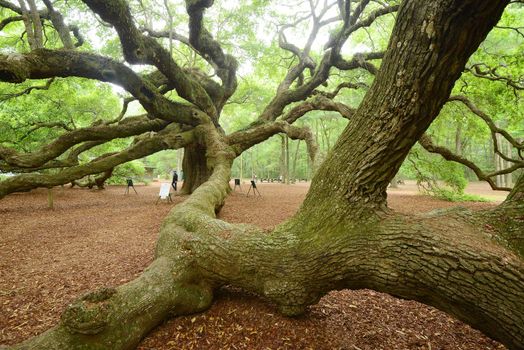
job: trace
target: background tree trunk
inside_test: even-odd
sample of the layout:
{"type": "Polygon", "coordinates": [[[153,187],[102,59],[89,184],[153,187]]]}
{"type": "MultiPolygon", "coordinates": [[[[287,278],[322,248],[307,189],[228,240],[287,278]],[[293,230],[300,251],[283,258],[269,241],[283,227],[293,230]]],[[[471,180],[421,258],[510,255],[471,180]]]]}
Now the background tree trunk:
{"type": "Polygon", "coordinates": [[[289,138],[287,134],[283,137],[285,137],[285,183],[289,185],[291,181],[290,176],[290,157],[289,142],[289,138]]]}
{"type": "Polygon", "coordinates": [[[462,123],[458,122],[455,134],[455,153],[460,156],[463,152],[462,135],[462,123]]]}
{"type": "Polygon", "coordinates": [[[298,176],[297,175],[297,163],[299,155],[300,145],[300,141],[302,140],[298,140],[297,143],[295,151],[293,160],[292,175],[292,179],[296,181],[298,176]]]}

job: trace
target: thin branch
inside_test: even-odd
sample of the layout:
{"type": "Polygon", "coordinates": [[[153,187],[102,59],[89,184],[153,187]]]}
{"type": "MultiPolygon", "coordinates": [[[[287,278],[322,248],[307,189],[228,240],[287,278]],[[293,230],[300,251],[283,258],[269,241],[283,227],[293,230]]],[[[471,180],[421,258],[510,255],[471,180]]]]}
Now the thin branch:
{"type": "Polygon", "coordinates": [[[488,126],[490,130],[493,140],[495,153],[496,153],[502,158],[509,162],[518,163],[522,161],[514,159],[506,155],[499,150],[498,143],[496,137],[497,133],[501,135],[514,147],[518,150],[520,155],[522,150],[524,150],[524,142],[519,142],[510,135],[507,131],[503,129],[498,127],[489,116],[472,103],[468,98],[462,95],[454,95],[449,97],[448,101],[457,101],[462,103],[469,108],[471,112],[480,117],[488,126]]]}
{"type": "Polygon", "coordinates": [[[524,27],[518,27],[500,26],[495,26],[495,28],[500,29],[511,30],[515,31],[518,35],[524,38],[524,27]]]}
{"type": "MultiPolygon", "coordinates": [[[[476,164],[462,156],[457,155],[452,152],[448,149],[440,146],[434,145],[429,135],[425,134],[418,141],[421,146],[429,152],[441,155],[445,160],[452,161],[464,165],[472,170],[475,174],[479,180],[488,182],[492,189],[495,190],[511,191],[511,188],[505,187],[497,186],[495,182],[491,177],[498,175],[498,173],[488,174],[484,173],[476,164]]],[[[524,168],[524,163],[520,166],[524,168]]]]}
{"type": "Polygon", "coordinates": [[[339,84],[333,91],[329,92],[317,90],[316,90],[312,93],[316,94],[320,94],[330,99],[334,98],[339,94],[341,90],[345,88],[350,89],[368,88],[370,87],[363,83],[357,83],[346,82],[339,84]]]}
{"type": "Polygon", "coordinates": [[[8,100],[28,94],[29,94],[34,90],[48,90],[53,82],[54,82],[55,78],[48,79],[45,85],[37,86],[32,86],[27,88],[20,92],[16,93],[8,94],[4,94],[0,95],[0,102],[4,102],[8,100]]]}
{"type": "Polygon", "coordinates": [[[470,67],[466,67],[465,70],[470,73],[477,77],[493,81],[497,81],[504,82],[515,90],[524,90],[524,77],[517,80],[513,79],[513,78],[500,75],[497,71],[502,66],[496,67],[490,67],[483,63],[478,63],[480,64],[475,64],[470,67]]]}

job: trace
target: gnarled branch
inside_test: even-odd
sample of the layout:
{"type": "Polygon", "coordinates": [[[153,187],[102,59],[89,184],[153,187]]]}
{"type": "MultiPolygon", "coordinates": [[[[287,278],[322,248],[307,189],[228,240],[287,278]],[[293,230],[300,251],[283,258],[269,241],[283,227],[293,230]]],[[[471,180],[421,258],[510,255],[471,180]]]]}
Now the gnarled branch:
{"type": "Polygon", "coordinates": [[[19,83],[29,79],[42,79],[56,77],[69,77],[73,76],[94,79],[101,81],[114,83],[123,87],[137,99],[148,112],[159,118],[184,124],[197,125],[202,116],[196,109],[188,105],[171,101],[162,95],[153,84],[142,78],[127,66],[108,58],[83,52],[63,50],[58,51],[42,49],[26,54],[0,55],[0,81],[19,83]]]}

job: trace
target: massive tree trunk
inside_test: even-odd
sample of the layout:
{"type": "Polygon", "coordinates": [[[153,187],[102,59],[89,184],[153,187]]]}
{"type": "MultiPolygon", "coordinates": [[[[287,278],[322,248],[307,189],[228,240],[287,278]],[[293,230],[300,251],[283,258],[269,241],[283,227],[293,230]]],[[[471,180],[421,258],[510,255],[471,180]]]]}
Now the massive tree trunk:
{"type": "Polygon", "coordinates": [[[184,150],[182,165],[184,180],[181,192],[183,194],[191,194],[201,185],[208,180],[213,170],[207,161],[206,149],[203,145],[195,143],[187,146],[184,150]]]}
{"type": "Polygon", "coordinates": [[[174,208],[162,226],[153,264],[139,278],[120,287],[91,294],[68,306],[58,327],[17,347],[27,349],[132,348],[154,326],[168,316],[200,311],[211,305],[213,289],[224,284],[231,284],[259,294],[271,301],[286,315],[298,315],[330,290],[346,288],[370,288],[404,298],[417,300],[444,310],[514,349],[524,349],[524,266],[522,252],[515,242],[522,242],[524,227],[524,175],[519,180],[505,203],[494,210],[478,213],[457,209],[414,216],[393,213],[386,207],[386,188],[410,149],[435,118],[469,57],[497,21],[508,0],[445,0],[433,2],[415,0],[403,2],[389,46],[376,79],[348,126],[315,176],[309,194],[297,215],[268,234],[255,227],[229,224],[215,218],[215,213],[227,196],[232,162],[236,154],[211,122],[197,127],[195,133],[206,150],[207,165],[214,172],[184,203],[174,208]]]}

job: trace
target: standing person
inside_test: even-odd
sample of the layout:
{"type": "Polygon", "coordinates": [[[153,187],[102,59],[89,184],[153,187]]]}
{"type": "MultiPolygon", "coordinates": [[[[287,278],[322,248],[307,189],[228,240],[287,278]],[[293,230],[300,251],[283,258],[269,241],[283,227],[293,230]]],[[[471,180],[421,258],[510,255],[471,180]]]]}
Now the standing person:
{"type": "Polygon", "coordinates": [[[177,189],[178,175],[176,169],[173,173],[172,184],[173,189],[174,187],[174,191],[177,191],[177,189]]]}

